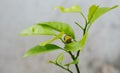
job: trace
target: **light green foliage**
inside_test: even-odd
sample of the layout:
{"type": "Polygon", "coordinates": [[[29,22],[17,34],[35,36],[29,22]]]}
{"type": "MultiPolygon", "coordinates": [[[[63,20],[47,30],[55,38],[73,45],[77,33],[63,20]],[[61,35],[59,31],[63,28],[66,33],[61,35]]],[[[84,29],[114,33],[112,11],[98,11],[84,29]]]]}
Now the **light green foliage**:
{"type": "Polygon", "coordinates": [[[69,35],[73,38],[75,38],[74,31],[70,25],[66,23],[60,22],[43,22],[45,23],[40,23],[38,24],[46,25],[51,28],[57,31],[62,32],[64,31],[65,34],[69,35]]]}
{"type": "Polygon", "coordinates": [[[64,65],[69,67],[71,64],[78,64],[79,60],[77,59],[69,63],[68,63],[64,65]]]}
{"type": "MultiPolygon", "coordinates": [[[[74,5],[74,6],[67,8],[62,7],[64,6],[56,6],[55,9],[60,9],[61,12],[71,12],[74,13],[72,12],[76,13],[80,13],[84,19],[86,23],[87,21],[87,20],[82,11],[81,7],[77,5],[74,5]]],[[[80,26],[80,25],[79,24],[79,26],[80,26]]]]}
{"type": "Polygon", "coordinates": [[[34,55],[43,53],[55,50],[62,49],[58,46],[53,44],[45,44],[47,45],[43,46],[38,45],[34,47],[27,51],[24,55],[24,57],[26,57],[34,55]]]}
{"type": "Polygon", "coordinates": [[[55,9],[60,9],[61,12],[82,12],[81,8],[79,7],[81,6],[75,5],[69,8],[65,8],[62,6],[56,6],[55,9]]]}
{"type": "Polygon", "coordinates": [[[56,61],[55,62],[59,64],[63,64],[62,63],[64,59],[64,53],[60,53],[56,59],[56,61]]]}
{"type": "Polygon", "coordinates": [[[92,5],[89,9],[88,18],[88,23],[92,24],[94,21],[107,12],[119,6],[117,5],[116,5],[112,7],[100,7],[96,5],[92,5]]]}
{"type": "Polygon", "coordinates": [[[82,51],[85,45],[87,39],[88,33],[89,32],[86,32],[82,39],[79,41],[79,43],[81,46],[80,50],[82,51]]]}
{"type": "Polygon", "coordinates": [[[41,46],[43,46],[47,44],[49,44],[54,41],[58,39],[62,38],[62,37],[64,34],[64,32],[61,32],[53,38],[44,42],[40,43],[41,46]]]}
{"type": "Polygon", "coordinates": [[[81,6],[76,5],[74,6],[73,6],[69,8],[65,8],[61,6],[57,6],[56,9],[60,9],[61,12],[71,12],[80,13],[82,16],[85,22],[85,23],[84,27],[79,24],[76,21],[75,24],[77,24],[79,28],[80,26],[80,30],[82,30],[83,34],[82,32],[83,36],[79,39],[81,40],[76,40],[75,36],[74,31],[70,25],[66,23],[60,22],[45,22],[36,24],[26,29],[19,34],[23,36],[40,35],[49,35],[54,36],[53,38],[44,42],[43,42],[27,51],[24,55],[24,57],[26,57],[34,55],[43,53],[56,50],[60,49],[64,51],[69,54],[71,58],[74,61],[67,63],[63,63],[64,58],[64,56],[65,58],[64,53],[60,53],[58,57],[54,60],[56,61],[49,61],[49,63],[56,64],[54,65],[58,66],[63,69],[69,72],[69,73],[73,73],[73,72],[70,68],[69,66],[73,64],[74,64],[76,69],[77,73],[81,73],[80,72],[78,65],[79,61],[78,57],[79,59],[79,54],[83,49],[85,45],[88,35],[88,31],[93,22],[94,22],[101,16],[107,12],[119,6],[116,5],[112,7],[100,7],[96,5],[94,5],[90,6],[88,13],[88,14],[87,18],[83,13],[80,7],[81,6]],[[64,42],[64,48],[62,48],[56,45],[52,44],[51,43],[56,40],[57,40],[60,39],[63,44],[64,42]],[[64,40],[63,38],[64,35],[64,40]]]}
{"type": "Polygon", "coordinates": [[[34,25],[33,25],[30,27],[24,30],[19,34],[22,36],[26,36],[39,35],[56,35],[56,31],[53,29],[45,25],[42,25],[36,24],[34,25]]]}
{"type": "Polygon", "coordinates": [[[70,51],[71,51],[75,52],[79,50],[83,50],[87,37],[88,33],[86,33],[80,41],[76,42],[69,43],[65,45],[65,50],[70,51]]]}
{"type": "Polygon", "coordinates": [[[49,59],[48,63],[54,64],[56,62],[54,62],[50,60],[49,59]]]}

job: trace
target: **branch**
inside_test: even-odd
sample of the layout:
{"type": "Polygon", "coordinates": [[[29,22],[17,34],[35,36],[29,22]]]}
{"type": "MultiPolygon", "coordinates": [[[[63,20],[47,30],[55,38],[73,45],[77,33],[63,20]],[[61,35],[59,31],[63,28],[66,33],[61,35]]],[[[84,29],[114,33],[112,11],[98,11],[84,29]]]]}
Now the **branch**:
{"type": "Polygon", "coordinates": [[[65,68],[65,67],[57,63],[53,62],[52,61],[53,64],[67,71],[71,73],[74,73],[70,70],[68,69],[70,68],[65,68]]]}
{"type": "MultiPolygon", "coordinates": [[[[76,59],[72,53],[72,52],[69,51],[69,53],[71,57],[73,60],[74,62],[76,59]]],[[[81,73],[80,72],[78,65],[79,64],[75,64],[75,65],[77,72],[77,73],[81,73]]]]}
{"type": "Polygon", "coordinates": [[[74,23],[79,26],[83,31],[84,29],[81,25],[76,22],[74,23]]]}

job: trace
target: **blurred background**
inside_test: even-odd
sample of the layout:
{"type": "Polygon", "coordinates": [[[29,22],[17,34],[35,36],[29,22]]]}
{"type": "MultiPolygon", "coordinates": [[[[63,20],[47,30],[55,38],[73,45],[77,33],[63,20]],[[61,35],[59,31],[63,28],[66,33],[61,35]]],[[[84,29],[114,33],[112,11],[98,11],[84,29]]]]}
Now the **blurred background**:
{"type": "MultiPolygon", "coordinates": [[[[38,22],[51,21],[60,21],[68,23],[74,28],[76,32],[77,38],[80,38],[82,33],[79,29],[74,23],[74,21],[76,21],[82,25],[84,25],[83,20],[79,14],[75,13],[62,13],[58,10],[54,10],[54,7],[57,6],[61,5],[65,7],[69,7],[73,5],[80,5],[84,13],[87,15],[87,9],[88,9],[90,5],[95,4],[102,6],[107,6],[109,7],[115,5],[120,5],[120,0],[70,0],[0,0],[0,73],[67,73],[67,72],[53,65],[49,64],[48,65],[48,60],[51,60],[55,58],[57,54],[62,51],[56,51],[45,54],[43,54],[26,58],[22,58],[23,54],[30,48],[41,42],[50,38],[52,37],[38,36],[26,37],[22,37],[18,35],[22,30],[38,22]]],[[[84,50],[81,53],[79,59],[80,57],[80,61],[79,68],[81,69],[81,73],[120,73],[120,8],[118,8],[111,11],[104,15],[95,22],[91,28],[89,32],[89,36],[84,50]]],[[[65,62],[69,61],[69,57],[67,56],[65,62]]],[[[55,43],[62,45],[62,44],[56,41],[55,43]]],[[[74,72],[75,70],[73,65],[73,67],[74,72]]]]}

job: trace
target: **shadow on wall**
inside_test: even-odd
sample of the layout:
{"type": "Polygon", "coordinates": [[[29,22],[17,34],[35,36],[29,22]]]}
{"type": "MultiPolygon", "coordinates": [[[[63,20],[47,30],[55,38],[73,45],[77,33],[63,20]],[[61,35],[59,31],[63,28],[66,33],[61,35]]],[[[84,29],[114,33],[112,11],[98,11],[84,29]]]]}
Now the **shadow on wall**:
{"type": "Polygon", "coordinates": [[[114,67],[118,67],[116,68],[120,69],[120,53],[118,57],[113,64],[116,66],[114,67]]]}
{"type": "Polygon", "coordinates": [[[89,63],[87,65],[87,67],[90,71],[90,73],[120,73],[120,57],[117,61],[116,63],[115,61],[116,64],[104,62],[99,60],[94,60],[96,59],[89,61],[89,63]]]}

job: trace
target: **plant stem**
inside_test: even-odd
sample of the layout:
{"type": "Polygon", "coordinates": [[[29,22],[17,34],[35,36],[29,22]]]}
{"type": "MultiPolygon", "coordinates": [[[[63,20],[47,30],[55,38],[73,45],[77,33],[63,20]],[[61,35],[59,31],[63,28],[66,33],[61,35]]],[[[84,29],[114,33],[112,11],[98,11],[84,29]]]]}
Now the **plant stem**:
{"type": "Polygon", "coordinates": [[[75,58],[76,60],[79,56],[80,52],[80,49],[77,53],[76,57],[75,58]]]}
{"type": "Polygon", "coordinates": [[[85,23],[87,23],[87,19],[83,13],[81,11],[80,13],[84,19],[85,21],[85,23]]]}
{"type": "Polygon", "coordinates": [[[77,73],[81,73],[80,72],[78,65],[79,64],[75,64],[75,65],[77,72],[77,73]]]}
{"type": "Polygon", "coordinates": [[[87,27],[87,24],[86,24],[84,29],[83,32],[83,37],[85,35],[87,27]]]}
{"type": "Polygon", "coordinates": [[[74,23],[83,30],[84,30],[84,28],[76,22],[74,23]]]}
{"type": "MultiPolygon", "coordinates": [[[[68,55],[69,53],[74,62],[77,58],[79,57],[76,58],[72,53],[72,52],[69,51],[69,52],[65,50],[63,48],[62,51],[63,50],[66,52],[68,52],[68,55]]],[[[70,72],[70,73],[74,73],[70,70],[68,69],[70,68],[65,68],[62,66],[56,63],[53,63],[56,65],[62,68],[63,69],[64,69],[70,72]]],[[[81,73],[80,72],[78,65],[79,64],[75,64],[75,65],[77,72],[77,73],[81,73]]],[[[61,38],[60,40],[65,44],[65,43],[61,38]]],[[[76,40],[75,39],[75,41],[76,41],[76,40]]],[[[78,56],[79,56],[79,55],[78,54],[78,56]]]]}
{"type": "MultiPolygon", "coordinates": [[[[85,19],[86,23],[85,26],[83,30],[83,37],[85,35],[88,24],[86,20],[85,19]]],[[[80,52],[80,49],[77,53],[76,58],[76,60],[79,56],[80,52]]]]}
{"type": "MultiPolygon", "coordinates": [[[[83,32],[83,37],[85,35],[88,24],[87,20],[83,13],[80,14],[83,16],[83,17],[85,21],[85,27],[84,28],[76,22],[74,23],[76,24],[81,28],[83,32]]],[[[75,57],[70,50],[68,53],[70,54],[70,55],[73,61],[76,61],[74,60],[78,59],[80,52],[80,51],[79,49],[75,57]]],[[[67,69],[62,66],[58,64],[55,64],[58,66],[70,72],[70,73],[74,73],[68,69],[70,68],[67,68],[67,69]]],[[[77,73],[80,73],[80,70],[78,64],[75,64],[75,66],[77,73]]],[[[65,43],[61,38],[60,40],[65,44],[65,43]]],[[[65,51],[65,50],[64,49],[64,51],[65,51]]],[[[66,50],[66,52],[67,52],[67,51],[66,50]]]]}
{"type": "MultiPolygon", "coordinates": [[[[69,53],[71,57],[73,60],[74,62],[76,59],[76,57],[72,54],[73,53],[69,51],[69,53]]],[[[81,73],[80,72],[78,65],[79,64],[75,64],[75,65],[77,72],[77,73],[81,73]]]]}
{"type": "Polygon", "coordinates": [[[85,35],[87,27],[88,27],[88,22],[86,20],[85,26],[83,32],[83,37],[85,35]]]}
{"type": "Polygon", "coordinates": [[[54,64],[67,71],[70,73],[73,73],[70,69],[66,68],[61,65],[57,63],[51,62],[54,64]]]}
{"type": "MultiPolygon", "coordinates": [[[[83,13],[80,14],[83,16],[83,17],[85,21],[85,27],[83,28],[82,29],[80,25],[79,27],[83,30],[83,37],[85,35],[88,24],[87,20],[83,13]]],[[[75,58],[71,58],[74,59],[78,59],[80,53],[80,49],[77,53],[75,58]]],[[[80,73],[80,71],[78,65],[79,64],[75,64],[76,69],[78,73],[80,73]]],[[[72,53],[69,54],[72,56],[72,53]]],[[[77,22],[76,24],[78,25],[77,22]]]]}

